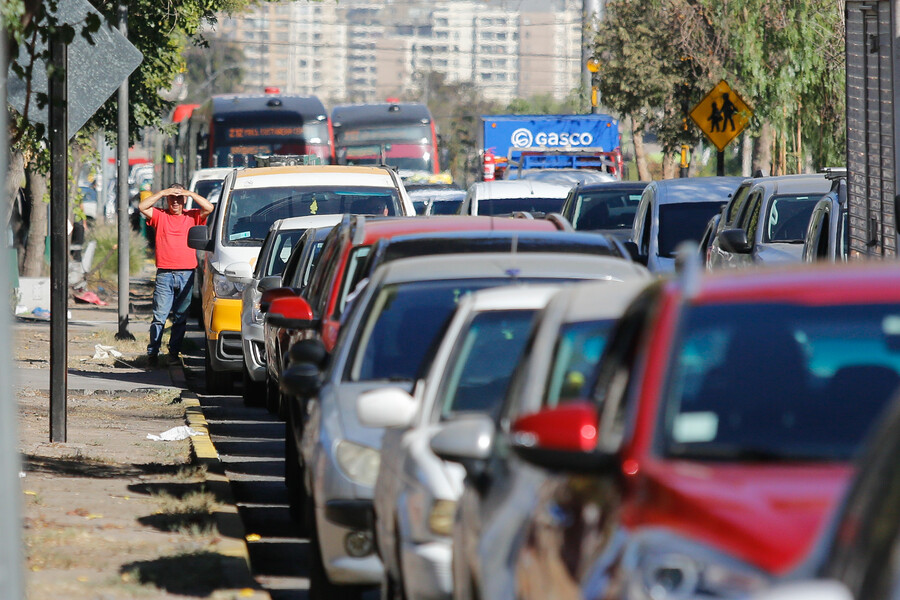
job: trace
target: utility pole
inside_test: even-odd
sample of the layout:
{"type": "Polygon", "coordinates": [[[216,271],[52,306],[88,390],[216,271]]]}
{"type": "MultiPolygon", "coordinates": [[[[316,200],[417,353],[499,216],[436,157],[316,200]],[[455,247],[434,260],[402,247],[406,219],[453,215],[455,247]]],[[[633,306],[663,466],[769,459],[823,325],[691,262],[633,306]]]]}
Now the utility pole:
{"type": "MultiPolygon", "coordinates": [[[[128,331],[130,286],[129,260],[130,256],[130,222],[128,213],[129,201],[129,188],[128,184],[129,164],[128,156],[129,142],[129,110],[128,77],[126,77],[118,90],[117,168],[118,208],[118,306],[118,331],[115,337],[119,340],[133,340],[134,336],[128,331]]],[[[118,12],[120,33],[127,38],[127,6],[119,3],[118,12]]]]}
{"type": "Polygon", "coordinates": [[[599,104],[598,93],[595,88],[596,76],[596,69],[592,70],[591,64],[594,59],[593,54],[593,34],[595,21],[600,15],[600,0],[582,0],[582,87],[587,95],[587,105],[591,107],[591,113],[599,113],[599,104]]]}

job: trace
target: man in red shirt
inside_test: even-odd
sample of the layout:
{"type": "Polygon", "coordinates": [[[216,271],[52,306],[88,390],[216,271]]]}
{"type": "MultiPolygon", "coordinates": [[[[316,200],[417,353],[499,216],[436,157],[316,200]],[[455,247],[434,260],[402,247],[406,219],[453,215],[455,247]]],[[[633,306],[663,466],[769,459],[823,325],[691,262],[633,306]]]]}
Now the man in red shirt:
{"type": "Polygon", "coordinates": [[[161,345],[163,329],[167,318],[171,319],[172,325],[168,348],[170,358],[178,358],[185,332],[187,316],[197,261],[196,252],[187,245],[188,230],[195,225],[202,225],[214,206],[200,195],[187,190],[179,183],[140,200],[139,210],[156,231],[155,242],[157,268],[153,300],[153,317],[150,327],[150,340],[147,348],[148,362],[155,366],[161,345]],[[153,206],[164,195],[167,200],[167,210],[162,210],[153,206]],[[186,197],[191,197],[200,208],[185,210],[186,197]]]}

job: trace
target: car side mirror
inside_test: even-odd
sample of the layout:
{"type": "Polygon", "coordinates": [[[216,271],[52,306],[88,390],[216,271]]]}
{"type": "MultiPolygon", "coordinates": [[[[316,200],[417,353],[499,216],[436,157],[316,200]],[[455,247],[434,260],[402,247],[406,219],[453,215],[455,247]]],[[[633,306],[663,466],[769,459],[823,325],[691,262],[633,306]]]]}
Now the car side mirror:
{"type": "Polygon", "coordinates": [[[237,262],[229,265],[225,268],[224,274],[227,280],[234,283],[243,284],[249,284],[253,279],[253,272],[249,263],[243,262],[237,262]]]}
{"type": "Polygon", "coordinates": [[[297,295],[296,291],[292,288],[286,287],[279,287],[264,291],[260,300],[260,312],[264,313],[268,312],[273,301],[280,298],[292,297],[296,297],[297,295]]]}
{"type": "Polygon", "coordinates": [[[418,408],[418,402],[405,390],[394,387],[386,387],[364,392],[357,398],[357,411],[359,420],[361,424],[368,427],[387,428],[399,428],[408,427],[412,422],[418,408]]]}
{"type": "Polygon", "coordinates": [[[447,422],[443,426],[432,438],[430,442],[430,448],[439,458],[448,461],[461,463],[471,477],[478,478],[483,474],[486,460],[491,456],[496,428],[494,421],[486,415],[466,415],[447,422]]]}
{"type": "Polygon", "coordinates": [[[646,266],[648,263],[648,257],[641,255],[637,244],[632,240],[626,240],[621,243],[633,261],[646,266]]]}
{"type": "Polygon", "coordinates": [[[853,600],[853,595],[844,583],[834,580],[807,580],[777,584],[757,594],[750,596],[748,600],[853,600]]]}
{"type": "MultiPolygon", "coordinates": [[[[315,329],[320,321],[314,317],[312,310],[306,300],[298,296],[285,296],[273,300],[269,306],[266,316],[267,322],[277,327],[288,329],[315,329]]],[[[267,294],[276,291],[271,289],[267,294]]]]}
{"type": "Polygon", "coordinates": [[[720,246],[726,251],[737,254],[747,254],[753,249],[748,240],[746,232],[742,229],[729,229],[723,231],[719,234],[720,246]]]}
{"type": "Polygon", "coordinates": [[[287,395],[302,398],[310,398],[316,396],[320,391],[322,384],[322,372],[319,366],[312,363],[305,362],[291,365],[284,370],[281,374],[279,382],[280,390],[287,395]]]}
{"type": "Polygon", "coordinates": [[[599,414],[595,405],[587,401],[567,403],[520,417],[510,428],[511,448],[520,458],[534,465],[553,471],[612,474],[620,464],[616,455],[597,450],[599,425],[599,414]]]}
{"type": "Polygon", "coordinates": [[[265,277],[261,278],[257,285],[258,291],[263,292],[280,287],[282,282],[282,279],[280,275],[272,275],[265,277]]]}
{"type": "Polygon", "coordinates": [[[198,225],[190,228],[188,232],[188,246],[193,249],[203,251],[212,251],[212,241],[209,237],[209,230],[206,225],[198,225]]]}

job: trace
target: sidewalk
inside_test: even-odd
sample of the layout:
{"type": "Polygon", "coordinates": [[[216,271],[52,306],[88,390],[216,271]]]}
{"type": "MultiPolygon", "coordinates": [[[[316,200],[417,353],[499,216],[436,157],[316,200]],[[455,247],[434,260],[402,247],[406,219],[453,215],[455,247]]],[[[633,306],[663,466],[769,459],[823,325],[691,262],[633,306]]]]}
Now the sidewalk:
{"type": "Polygon", "coordinates": [[[73,305],[68,330],[68,385],[65,443],[49,443],[49,322],[18,318],[14,321],[15,393],[19,406],[27,598],[66,598],[70,600],[145,598],[269,598],[250,574],[245,534],[216,450],[210,440],[197,397],[188,388],[180,363],[153,369],[143,368],[148,323],[138,315],[128,324],[136,342],[116,342],[117,312],[106,307],[73,305]],[[186,424],[198,435],[165,443],[146,438],[186,424]],[[94,359],[97,344],[118,348],[124,355],[119,359],[94,359]]]}

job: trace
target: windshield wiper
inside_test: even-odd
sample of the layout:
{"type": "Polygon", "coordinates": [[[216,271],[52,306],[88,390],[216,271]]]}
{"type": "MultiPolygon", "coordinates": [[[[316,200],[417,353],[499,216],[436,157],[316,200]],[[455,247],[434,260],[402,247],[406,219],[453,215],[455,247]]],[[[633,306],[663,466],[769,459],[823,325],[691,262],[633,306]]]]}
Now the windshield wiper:
{"type": "Polygon", "coordinates": [[[242,238],[231,241],[231,245],[258,245],[265,241],[261,238],[255,238],[249,237],[247,238],[242,238]]]}

